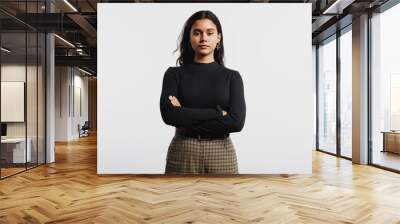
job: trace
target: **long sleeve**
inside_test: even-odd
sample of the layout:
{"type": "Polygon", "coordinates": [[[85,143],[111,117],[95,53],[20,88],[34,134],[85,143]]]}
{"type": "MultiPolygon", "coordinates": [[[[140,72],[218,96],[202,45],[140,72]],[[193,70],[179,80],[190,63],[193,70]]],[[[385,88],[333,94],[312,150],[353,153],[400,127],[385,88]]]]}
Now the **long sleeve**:
{"type": "Polygon", "coordinates": [[[245,102],[243,81],[241,77],[239,72],[235,72],[232,77],[230,87],[230,91],[229,108],[227,109],[228,115],[222,117],[222,116],[212,120],[204,121],[198,124],[193,125],[188,129],[198,133],[199,134],[225,134],[235,132],[239,132],[243,129],[245,121],[246,113],[246,106],[245,102]]]}
{"type": "Polygon", "coordinates": [[[178,83],[177,76],[176,72],[173,67],[169,67],[164,75],[162,87],[162,91],[160,99],[160,109],[162,118],[165,123],[172,126],[179,127],[189,127],[196,124],[206,120],[214,119],[218,117],[222,117],[222,115],[218,112],[217,108],[190,108],[182,106],[183,107],[174,107],[169,100],[169,95],[178,97],[178,83]]]}

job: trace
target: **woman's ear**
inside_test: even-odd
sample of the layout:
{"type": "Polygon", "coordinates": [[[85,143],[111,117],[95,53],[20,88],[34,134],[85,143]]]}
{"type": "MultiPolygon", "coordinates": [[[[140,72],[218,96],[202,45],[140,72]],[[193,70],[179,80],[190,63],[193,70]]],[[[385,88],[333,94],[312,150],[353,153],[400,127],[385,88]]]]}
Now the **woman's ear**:
{"type": "Polygon", "coordinates": [[[221,33],[219,33],[218,36],[218,40],[220,43],[221,39],[221,33]]]}

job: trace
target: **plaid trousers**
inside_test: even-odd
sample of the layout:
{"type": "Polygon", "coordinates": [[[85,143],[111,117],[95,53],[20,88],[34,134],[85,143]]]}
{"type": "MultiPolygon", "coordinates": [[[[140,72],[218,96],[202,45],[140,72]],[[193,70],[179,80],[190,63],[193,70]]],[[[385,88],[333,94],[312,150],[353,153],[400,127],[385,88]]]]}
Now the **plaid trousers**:
{"type": "Polygon", "coordinates": [[[172,140],[169,146],[166,161],[165,174],[238,174],[238,167],[236,153],[230,137],[223,139],[201,139],[179,136],[175,135],[172,140]]]}

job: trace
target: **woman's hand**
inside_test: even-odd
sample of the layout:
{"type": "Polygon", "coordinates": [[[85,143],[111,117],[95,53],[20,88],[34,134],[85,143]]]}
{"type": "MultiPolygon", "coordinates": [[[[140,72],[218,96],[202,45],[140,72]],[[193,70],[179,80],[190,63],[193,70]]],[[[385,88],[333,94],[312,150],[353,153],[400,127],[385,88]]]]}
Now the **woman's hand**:
{"type": "Polygon", "coordinates": [[[226,111],[222,110],[223,114],[223,116],[229,115],[228,114],[226,111]]]}
{"type": "Polygon", "coordinates": [[[169,99],[173,105],[173,106],[177,107],[181,107],[181,105],[177,98],[174,96],[169,96],[169,99]]]}

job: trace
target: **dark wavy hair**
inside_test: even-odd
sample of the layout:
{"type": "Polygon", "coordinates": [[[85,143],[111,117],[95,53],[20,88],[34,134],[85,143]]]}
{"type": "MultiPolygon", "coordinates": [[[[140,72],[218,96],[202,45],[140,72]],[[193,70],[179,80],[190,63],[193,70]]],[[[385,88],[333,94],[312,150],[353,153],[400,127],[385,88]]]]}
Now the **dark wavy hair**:
{"type": "Polygon", "coordinates": [[[180,55],[177,60],[175,64],[184,65],[193,62],[195,52],[191,46],[190,41],[190,31],[193,25],[197,20],[204,19],[208,19],[212,21],[216,25],[218,34],[221,34],[220,45],[219,49],[215,48],[214,53],[214,59],[219,65],[224,65],[224,50],[223,39],[222,28],[219,20],[216,15],[212,12],[208,10],[203,10],[195,13],[191,16],[188,19],[185,23],[182,31],[180,35],[178,40],[179,44],[177,48],[174,53],[180,49],[180,55]]]}

